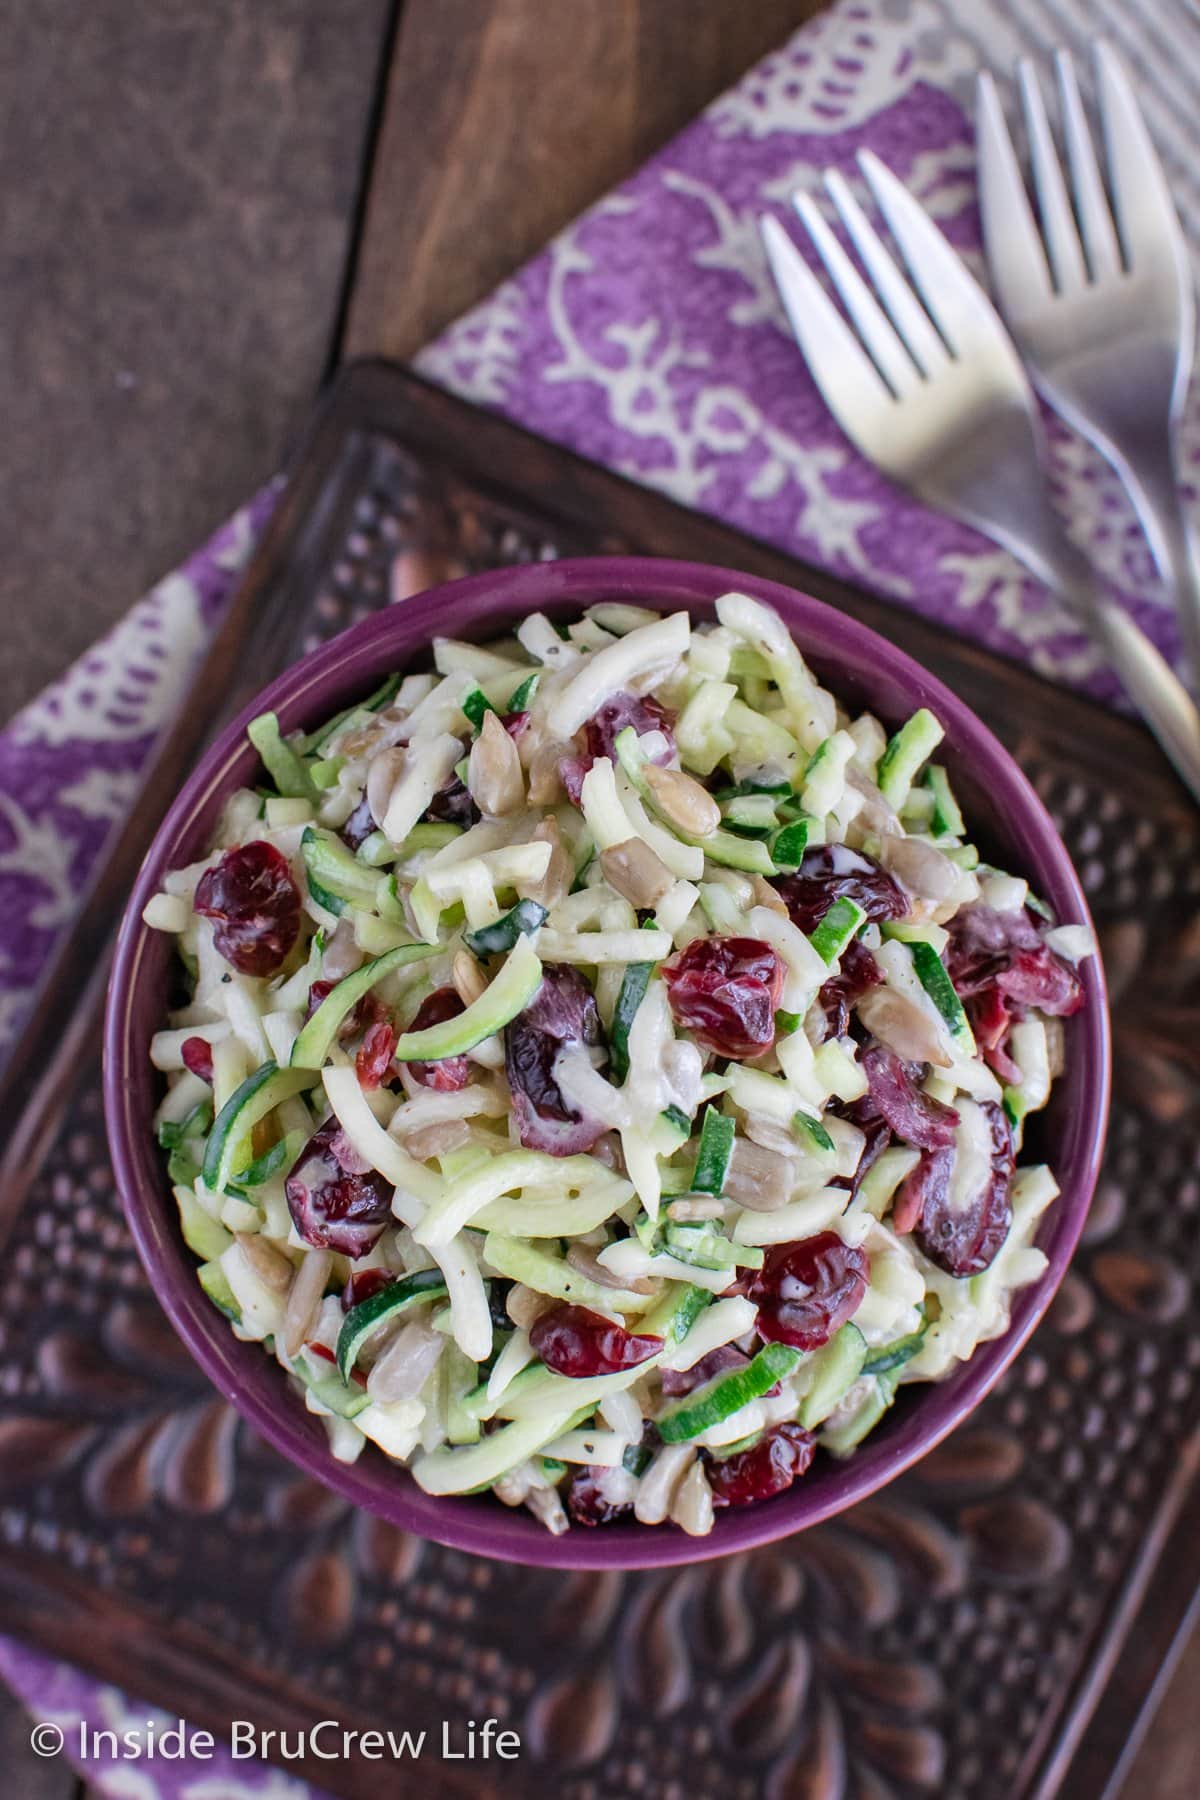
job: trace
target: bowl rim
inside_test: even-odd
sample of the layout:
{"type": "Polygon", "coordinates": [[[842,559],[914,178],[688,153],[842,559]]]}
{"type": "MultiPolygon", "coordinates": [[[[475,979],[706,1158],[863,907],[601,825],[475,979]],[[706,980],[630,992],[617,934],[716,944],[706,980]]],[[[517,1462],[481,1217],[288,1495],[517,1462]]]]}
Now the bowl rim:
{"type": "Polygon", "coordinates": [[[838,664],[853,650],[883,681],[904,687],[910,709],[928,704],[943,723],[951,756],[987,780],[999,821],[1018,824],[1025,866],[1061,918],[1092,924],[1083,889],[1046,809],[1011,756],[968,706],[916,661],[864,624],[798,589],[720,566],[649,557],[604,556],[527,564],[461,578],[371,614],[294,663],[256,695],[207,748],[160,823],[132,891],[119,932],[109,985],[104,1031],[104,1103],[113,1170],[127,1220],[157,1300],[209,1380],[254,1429],[303,1472],[389,1522],[451,1548],[541,1567],[637,1569],[692,1563],[764,1545],[827,1520],[878,1490],[919,1460],[969,1415],[1010,1366],[1050,1305],[1077,1244],[1095,1187],[1107,1124],[1111,1050],[1103,967],[1096,955],[1082,969],[1086,996],[1073,1051],[1087,1116],[1069,1115],[1055,1173],[1061,1181],[1047,1271],[1018,1297],[1008,1330],[980,1346],[948,1383],[933,1384],[912,1404],[892,1443],[882,1440],[767,1503],[721,1513],[710,1536],[695,1539],[668,1526],[620,1525],[553,1536],[528,1514],[507,1512],[489,1498],[431,1497],[372,1446],[350,1466],[333,1460],[320,1425],[287,1390],[285,1374],[255,1343],[237,1339],[194,1280],[195,1263],[164,1200],[165,1177],[141,1096],[152,1091],[149,1066],[133,1056],[133,1011],[152,934],[141,920],[142,909],[176,859],[173,849],[233,782],[234,764],[255,761],[243,735],[247,721],[268,708],[282,712],[285,731],[312,719],[307,711],[329,688],[369,689],[372,660],[429,614],[422,642],[395,650],[397,662],[420,657],[443,614],[454,631],[480,635],[495,613],[492,635],[520,611],[581,607],[604,598],[703,613],[725,591],[742,590],[777,608],[809,657],[838,664]]]}

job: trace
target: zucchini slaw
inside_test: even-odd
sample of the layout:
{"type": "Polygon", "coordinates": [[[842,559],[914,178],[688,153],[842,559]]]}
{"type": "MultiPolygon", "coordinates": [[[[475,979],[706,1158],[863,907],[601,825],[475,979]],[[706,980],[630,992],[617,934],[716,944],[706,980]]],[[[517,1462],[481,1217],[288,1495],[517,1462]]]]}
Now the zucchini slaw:
{"type": "Polygon", "coordinates": [[[490,645],[435,639],[428,671],[393,675],[365,700],[306,732],[284,732],[271,712],[248,728],[261,765],[255,785],[230,794],[208,855],[169,874],[143,916],[178,945],[178,998],[150,1047],[165,1084],[154,1122],[198,1280],[233,1332],[274,1357],[347,1463],[373,1443],[433,1495],[490,1494],[558,1531],[625,1518],[707,1534],[722,1507],[769,1502],[823,1454],[845,1458],[883,1421],[901,1388],[942,1379],[1008,1326],[1012,1297],[1047,1267],[1034,1236],[1058,1189],[1048,1166],[1018,1162],[1029,1118],[1047,1104],[1082,993],[1076,965],[1094,949],[1085,928],[1056,921],[1023,878],[982,861],[938,755],[942,726],[924,708],[890,729],[869,713],[850,714],[811,672],[778,615],[747,595],[727,594],[710,625],[612,602],[565,622],[536,614],[490,645]]]}

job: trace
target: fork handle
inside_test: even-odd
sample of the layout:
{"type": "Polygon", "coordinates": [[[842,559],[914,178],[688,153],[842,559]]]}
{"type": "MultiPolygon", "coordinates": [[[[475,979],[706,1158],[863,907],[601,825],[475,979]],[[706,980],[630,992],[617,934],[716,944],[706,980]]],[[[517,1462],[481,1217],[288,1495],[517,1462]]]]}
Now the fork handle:
{"type": "Polygon", "coordinates": [[[981,522],[988,534],[1011,550],[1036,578],[1060,596],[1085,628],[1098,640],[1126,691],[1195,800],[1200,801],[1200,710],[1171,666],[1133,618],[1106,594],[1086,557],[1069,536],[1040,486],[1026,493],[1019,529],[999,528],[994,518],[981,522]]]}
{"type": "Polygon", "coordinates": [[[1193,691],[1200,692],[1200,546],[1177,498],[1171,528],[1167,533],[1165,556],[1161,569],[1171,594],[1192,677],[1193,691]]]}
{"type": "Polygon", "coordinates": [[[1041,489],[1029,494],[1019,531],[990,529],[992,537],[1008,546],[1039,580],[1058,594],[1101,645],[1127,693],[1194,798],[1200,802],[1200,712],[1181,680],[1134,619],[1107,595],[1083,552],[1072,540],[1041,489]]]}
{"type": "Polygon", "coordinates": [[[1160,572],[1172,598],[1192,678],[1193,689],[1200,694],[1200,549],[1181,495],[1171,445],[1165,441],[1158,447],[1142,446],[1139,454],[1117,464],[1160,572]]]}
{"type": "Polygon", "coordinates": [[[1160,652],[1123,608],[1098,593],[1090,577],[1083,592],[1061,588],[1062,595],[1082,612],[1103,645],[1128,694],[1195,799],[1200,800],[1200,715],[1188,692],[1160,652]]]}

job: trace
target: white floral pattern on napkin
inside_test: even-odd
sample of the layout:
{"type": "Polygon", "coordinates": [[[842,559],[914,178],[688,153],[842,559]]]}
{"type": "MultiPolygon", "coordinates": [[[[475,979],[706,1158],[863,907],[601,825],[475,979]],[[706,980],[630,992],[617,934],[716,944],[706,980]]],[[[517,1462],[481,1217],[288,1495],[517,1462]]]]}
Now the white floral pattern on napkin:
{"type": "MultiPolygon", "coordinates": [[[[1127,57],[1141,89],[1155,97],[1151,118],[1185,223],[1200,240],[1200,190],[1191,146],[1200,37],[1192,23],[1184,53],[1168,19],[1179,0],[1137,9],[1109,0],[845,0],[805,28],[418,358],[422,373],[546,436],[830,570],[859,580],[936,621],[1111,701],[1119,691],[1094,644],[1013,558],[973,532],[910,501],[864,463],[835,426],[789,335],[759,241],[757,218],[767,211],[788,222],[790,193],[799,186],[821,197],[820,170],[835,166],[866,196],[854,160],[858,148],[871,148],[912,188],[954,244],[982,275],[970,110],[975,71],[984,63],[1005,74],[1022,49],[1047,57],[1057,41],[1083,51],[1088,32],[1106,32],[1127,57]]],[[[1060,427],[1052,428],[1055,479],[1077,535],[1145,628],[1168,653],[1178,655],[1177,630],[1120,484],[1095,453],[1060,427]]],[[[1185,448],[1190,470],[1200,461],[1196,411],[1185,448]]]]}

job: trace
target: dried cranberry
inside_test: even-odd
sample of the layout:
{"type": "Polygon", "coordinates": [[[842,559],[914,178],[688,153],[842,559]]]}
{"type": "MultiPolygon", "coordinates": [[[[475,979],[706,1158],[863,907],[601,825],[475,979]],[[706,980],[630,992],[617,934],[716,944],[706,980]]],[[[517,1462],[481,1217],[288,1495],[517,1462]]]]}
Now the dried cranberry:
{"type": "Polygon", "coordinates": [[[783,989],[786,971],[782,960],[771,946],[753,938],[715,936],[696,939],[662,966],[672,1014],[701,1043],[727,1058],[753,1057],[772,1045],[775,1032],[774,1018],[783,989]]]}
{"type": "MultiPolygon", "coordinates": [[[[338,1035],[340,1040],[351,1038],[366,1029],[373,1023],[386,1016],[386,1010],[375,994],[368,991],[354,1006],[339,1026],[338,1035]]],[[[305,1013],[306,1020],[311,1018],[318,1008],[339,983],[333,981],[320,979],[311,983],[307,997],[305,1013]]]]}
{"type": "Polygon", "coordinates": [[[280,967],[295,943],[300,929],[301,899],[287,860],[275,846],[264,841],[254,841],[227,851],[216,865],[206,871],[196,888],[194,911],[214,921],[214,940],[217,950],[238,972],[259,977],[271,975],[280,967]]]}
{"type": "Polygon", "coordinates": [[[606,1130],[606,1124],[570,1107],[553,1076],[554,1062],[563,1048],[572,1045],[599,1046],[603,1039],[595,997],[579,971],[568,964],[544,964],[542,985],[531,1003],[505,1029],[506,1071],[511,1093],[512,1108],[522,1146],[561,1156],[588,1152],[606,1130]]]}
{"type": "Polygon", "coordinates": [[[360,1086],[365,1090],[377,1089],[383,1082],[391,1065],[396,1042],[395,1028],[388,1020],[374,1022],[368,1028],[356,1056],[356,1072],[360,1086]]]}
{"type": "Polygon", "coordinates": [[[607,699],[584,726],[586,749],[592,758],[614,757],[616,739],[623,730],[631,726],[639,737],[653,731],[661,733],[666,741],[666,748],[655,760],[665,762],[675,751],[675,742],[673,732],[674,716],[664,705],[652,696],[639,696],[623,690],[607,699]]]}
{"type": "Polygon", "coordinates": [[[396,1275],[383,1268],[372,1268],[351,1274],[342,1289],[340,1300],[343,1311],[348,1311],[394,1283],[396,1275]]]}
{"type": "Polygon", "coordinates": [[[919,1217],[913,1227],[917,1245],[930,1260],[952,1276],[963,1278],[980,1272],[991,1265],[1006,1239],[1012,1220],[1011,1188],[1015,1159],[1011,1128],[1001,1107],[991,1102],[981,1102],[990,1134],[990,1165],[988,1175],[975,1194],[951,1200],[951,1184],[955,1159],[954,1151],[941,1153],[945,1159],[934,1169],[919,1168],[904,1186],[923,1180],[919,1217]]]}
{"type": "Polygon", "coordinates": [[[309,1020],[338,983],[328,980],[318,979],[310,984],[306,1003],[305,1018],[309,1020]]]}
{"type": "Polygon", "coordinates": [[[1071,1016],[1083,1006],[1082,985],[1076,970],[1042,944],[1035,950],[1022,950],[1014,954],[1007,968],[997,975],[996,984],[1009,1001],[1021,1008],[1033,1007],[1050,1016],[1071,1016]]]}
{"type": "Polygon", "coordinates": [[[388,1183],[354,1151],[335,1117],[329,1119],[313,1134],[286,1181],[285,1188],[291,1218],[301,1238],[311,1246],[328,1248],[353,1259],[371,1252],[391,1217],[391,1190],[388,1183]]]}
{"type": "MultiPolygon", "coordinates": [[[[920,1087],[921,1066],[905,1062],[880,1045],[871,1045],[862,1056],[862,1066],[870,1084],[869,1093],[843,1109],[846,1118],[865,1134],[864,1148],[848,1190],[855,1196],[864,1177],[891,1142],[894,1129],[903,1142],[929,1148],[952,1143],[957,1114],[925,1094],[920,1087]]],[[[844,1185],[839,1179],[831,1185],[844,1185]]]]}
{"type": "Polygon", "coordinates": [[[658,1336],[630,1333],[609,1318],[573,1304],[559,1303],[540,1315],[530,1329],[530,1344],[546,1366],[560,1375],[575,1378],[612,1374],[637,1366],[662,1350],[664,1340],[658,1336]]]}
{"type": "Polygon", "coordinates": [[[869,1100],[901,1142],[929,1151],[952,1143],[959,1116],[953,1110],[925,1093],[920,1087],[921,1065],[904,1061],[894,1051],[874,1043],[861,1057],[861,1066],[869,1082],[869,1100]]]}
{"type": "Polygon", "coordinates": [[[757,1442],[745,1450],[725,1458],[708,1460],[706,1471],[715,1507],[741,1506],[767,1499],[789,1488],[796,1479],[805,1473],[812,1462],[816,1447],[816,1438],[796,1423],[786,1422],[766,1432],[757,1442]]]}
{"type": "Polygon", "coordinates": [[[812,932],[836,899],[846,896],[861,905],[869,922],[903,918],[909,911],[909,902],[899,884],[875,859],[840,844],[815,846],[806,851],[797,872],[774,881],[794,923],[804,932],[812,932]]]}
{"type": "Polygon", "coordinates": [[[993,984],[966,999],[965,1008],[980,1052],[986,1062],[1005,1083],[1016,1084],[1021,1080],[1021,1073],[1004,1046],[1013,1021],[1005,996],[993,984]]]}
{"type": "Polygon", "coordinates": [[[1067,1016],[1078,1011],[1083,1003],[1083,991],[1077,972],[1045,945],[1030,914],[1023,910],[1001,913],[980,904],[961,909],[949,923],[950,941],[947,950],[947,968],[957,990],[964,1001],[999,989],[1011,1013],[1019,1017],[1027,1007],[1035,1007],[1051,1016],[1067,1016]]]}
{"type": "Polygon", "coordinates": [[[1012,1024],[1011,1014],[998,988],[990,987],[968,1001],[967,1006],[973,1031],[979,1048],[985,1052],[996,1048],[1003,1042],[1012,1024]]]}
{"type": "Polygon", "coordinates": [[[661,1387],[663,1394],[672,1397],[685,1394],[713,1379],[717,1375],[732,1368],[742,1368],[748,1365],[749,1358],[731,1343],[715,1349],[686,1371],[662,1370],[661,1387]]]}
{"type": "Polygon", "coordinates": [[[376,823],[368,801],[365,796],[342,826],[340,835],[344,843],[353,851],[357,851],[366,840],[376,829],[376,823]]]}
{"type": "Polygon", "coordinates": [[[862,1249],[847,1244],[834,1232],[826,1231],[797,1243],[782,1244],[769,1251],[762,1270],[757,1271],[747,1293],[759,1308],[757,1328],[762,1339],[787,1343],[807,1352],[822,1347],[857,1309],[866,1291],[869,1264],[862,1249]]]}
{"type": "Polygon", "coordinates": [[[465,828],[477,822],[481,816],[466,786],[458,776],[454,776],[451,780],[432,800],[424,815],[425,820],[456,825],[465,828]]]}
{"type": "Polygon", "coordinates": [[[1019,1066],[1005,1049],[998,1047],[985,1053],[985,1061],[1001,1081],[1008,1086],[1019,1086],[1024,1076],[1019,1066]]]}
{"type": "Polygon", "coordinates": [[[213,1057],[212,1046],[202,1037],[195,1036],[185,1039],[181,1047],[181,1058],[186,1069],[204,1081],[211,1083],[213,1079],[213,1057]]]}
{"type": "Polygon", "coordinates": [[[841,1037],[848,1032],[851,1020],[851,1008],[872,987],[881,984],[884,976],[873,954],[856,938],[851,940],[841,955],[839,973],[820,988],[818,998],[825,1015],[827,1029],[829,1037],[841,1037]]]}
{"type": "Polygon", "coordinates": [[[851,1199],[857,1194],[863,1178],[891,1142],[891,1129],[886,1120],[874,1105],[869,1094],[844,1109],[845,1116],[863,1132],[865,1143],[852,1179],[836,1178],[830,1185],[848,1187],[851,1199]]]}
{"type": "Polygon", "coordinates": [[[955,1152],[953,1146],[945,1146],[935,1150],[922,1152],[918,1164],[899,1186],[892,1201],[891,1224],[897,1235],[909,1235],[920,1223],[927,1201],[933,1214],[945,1205],[950,1177],[955,1164],[955,1152]]]}
{"type": "Polygon", "coordinates": [[[676,751],[673,730],[674,716],[656,699],[623,691],[608,698],[584,726],[585,753],[561,758],[559,765],[559,776],[573,804],[579,805],[583,779],[597,758],[616,759],[615,742],[621,731],[630,726],[641,736],[652,731],[660,732],[666,740],[665,748],[651,760],[660,763],[667,763],[676,751]]]}
{"type": "Polygon", "coordinates": [[[958,909],[947,925],[950,940],[945,954],[948,971],[959,994],[971,992],[977,975],[982,971],[984,982],[990,977],[989,965],[996,959],[1004,959],[1011,950],[1036,948],[1041,942],[1036,924],[1027,911],[1019,910],[1001,913],[981,903],[958,909]]]}
{"type": "Polygon", "coordinates": [[[571,754],[560,759],[558,765],[558,775],[567,796],[573,805],[580,806],[583,782],[592,765],[593,758],[571,754]]]}
{"type": "MultiPolygon", "coordinates": [[[[470,1064],[467,1055],[456,1055],[433,1061],[410,1062],[406,1065],[410,1075],[420,1085],[442,1092],[457,1091],[465,1087],[470,1079],[470,1064]]],[[[419,1031],[459,1016],[465,1009],[464,1002],[453,987],[447,986],[436,990],[425,998],[408,1027],[409,1031],[419,1031]]]]}
{"type": "Polygon", "coordinates": [[[629,1514],[632,1510],[632,1501],[611,1499],[605,1488],[612,1488],[614,1471],[607,1468],[586,1465],[572,1478],[567,1495],[567,1509],[573,1521],[588,1528],[610,1523],[629,1514]]]}

